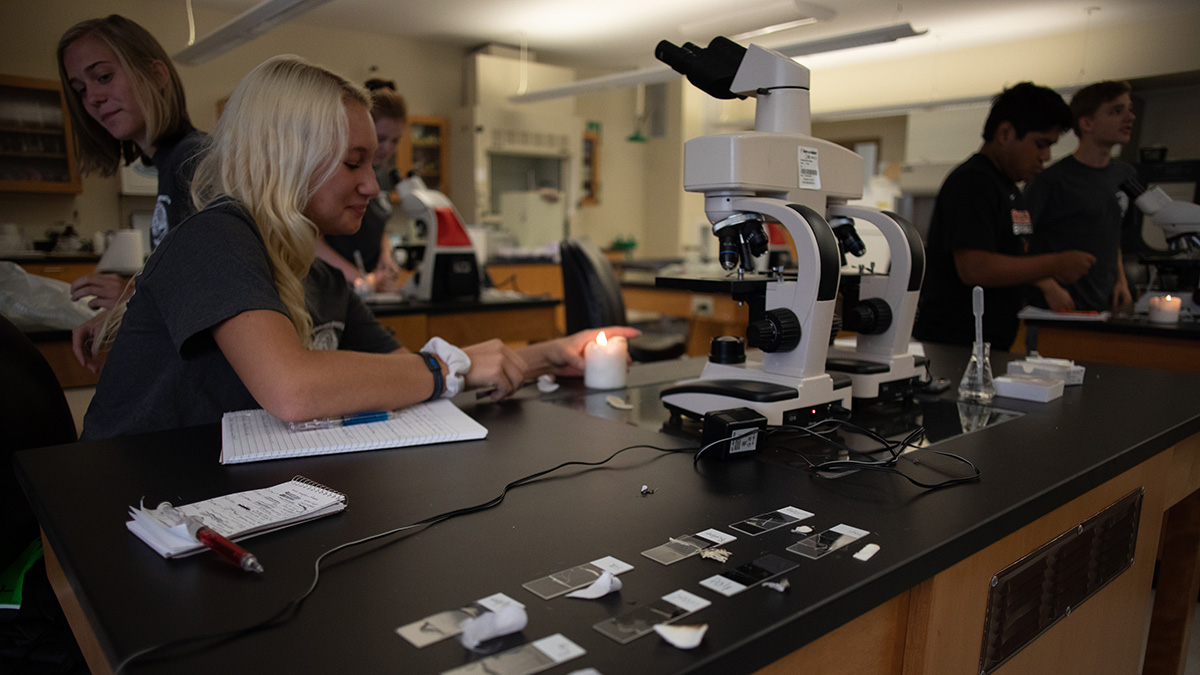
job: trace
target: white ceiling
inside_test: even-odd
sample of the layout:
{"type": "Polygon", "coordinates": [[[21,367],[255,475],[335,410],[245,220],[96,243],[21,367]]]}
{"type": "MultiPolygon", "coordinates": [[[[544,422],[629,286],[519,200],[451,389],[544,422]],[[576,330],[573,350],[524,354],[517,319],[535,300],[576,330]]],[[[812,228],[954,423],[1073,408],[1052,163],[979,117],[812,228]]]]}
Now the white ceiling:
{"type": "MultiPolygon", "coordinates": [[[[333,0],[294,21],[398,36],[470,48],[489,42],[518,46],[524,41],[540,61],[606,71],[615,71],[654,65],[653,48],[661,38],[678,43],[688,40],[705,45],[714,34],[730,35],[801,16],[798,7],[807,3],[788,0],[333,0]]],[[[813,4],[834,13],[831,19],[753,40],[767,47],[819,39],[905,22],[929,33],[895,43],[801,58],[812,69],[991,43],[1008,42],[1197,11],[1197,0],[817,0],[813,4]]],[[[239,13],[255,5],[260,0],[192,0],[196,6],[239,13]]],[[[196,29],[198,38],[218,27],[200,22],[196,29]]],[[[166,0],[178,8],[180,0],[166,0]]]]}

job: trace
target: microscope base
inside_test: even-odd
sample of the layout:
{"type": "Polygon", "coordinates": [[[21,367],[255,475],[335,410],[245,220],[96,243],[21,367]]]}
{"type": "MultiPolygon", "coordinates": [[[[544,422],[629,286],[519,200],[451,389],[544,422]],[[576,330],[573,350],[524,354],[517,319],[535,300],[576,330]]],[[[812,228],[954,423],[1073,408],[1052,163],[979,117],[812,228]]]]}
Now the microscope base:
{"type": "Polygon", "coordinates": [[[855,350],[834,347],[829,349],[826,364],[828,370],[848,375],[852,381],[853,398],[867,400],[900,398],[911,394],[914,386],[925,370],[929,359],[908,354],[893,356],[889,363],[861,358],[855,350]]]}
{"type": "Polygon", "coordinates": [[[680,415],[701,419],[707,413],[735,408],[750,408],[764,415],[770,425],[803,425],[833,416],[835,407],[849,408],[851,397],[851,384],[848,378],[822,374],[801,380],[797,384],[786,385],[751,379],[702,379],[686,381],[665,390],[660,394],[665,407],[675,416],[680,415]]]}

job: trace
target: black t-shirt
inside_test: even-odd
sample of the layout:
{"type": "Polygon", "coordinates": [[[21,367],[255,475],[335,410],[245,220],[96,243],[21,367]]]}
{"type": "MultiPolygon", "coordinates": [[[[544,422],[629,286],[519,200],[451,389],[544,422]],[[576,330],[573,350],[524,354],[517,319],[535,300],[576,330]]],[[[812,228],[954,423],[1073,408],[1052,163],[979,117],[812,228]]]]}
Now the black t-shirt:
{"type": "MultiPolygon", "coordinates": [[[[331,235],[325,236],[326,243],[349,262],[355,263],[354,252],[359,251],[362,256],[365,270],[371,273],[376,267],[380,257],[382,236],[391,213],[390,207],[384,207],[377,198],[369,202],[359,230],[350,235],[331,235]]],[[[380,199],[388,199],[385,195],[380,199]]]]}
{"type": "MultiPolygon", "coordinates": [[[[1114,159],[1104,168],[1091,167],[1080,162],[1073,156],[1068,156],[1048,168],[1026,187],[1025,197],[1036,224],[1036,232],[1031,241],[1031,253],[1043,253],[1077,250],[1087,251],[1096,257],[1096,263],[1076,283],[1064,286],[1070,293],[1078,310],[1101,311],[1111,309],[1112,292],[1118,277],[1118,259],[1123,229],[1137,227],[1137,209],[1133,208],[1128,197],[1119,187],[1122,182],[1136,177],[1136,171],[1130,164],[1114,159]]],[[[1039,291],[1036,296],[1044,302],[1039,291]]]]}
{"type": "MultiPolygon", "coordinates": [[[[225,320],[252,309],[287,313],[276,289],[263,239],[250,216],[234,202],[227,201],[208,207],[170,232],[143,268],[85,418],[83,438],[92,439],[217,422],[224,412],[259,407],[214,341],[210,329],[225,320]]],[[[400,347],[347,285],[343,275],[317,260],[304,280],[307,306],[313,318],[313,349],[340,349],[385,353],[400,347]]]]}
{"type": "Polygon", "coordinates": [[[152,160],[158,175],[158,189],[156,205],[152,218],[151,233],[151,249],[156,248],[168,231],[178,225],[194,211],[190,191],[193,178],[202,154],[207,148],[209,139],[208,135],[194,128],[185,133],[163,141],[156,150],[152,160]]]}
{"type": "MultiPolygon", "coordinates": [[[[977,153],[953,170],[942,185],[936,200],[926,247],[927,268],[913,334],[917,340],[970,346],[974,340],[972,289],[960,280],[954,262],[954,252],[963,248],[1011,255],[1026,254],[1026,239],[1032,232],[1031,220],[1020,191],[986,156],[977,153]]],[[[994,349],[1008,350],[1015,339],[1019,324],[1017,315],[1024,303],[1024,286],[985,289],[983,330],[984,338],[994,349]]]]}

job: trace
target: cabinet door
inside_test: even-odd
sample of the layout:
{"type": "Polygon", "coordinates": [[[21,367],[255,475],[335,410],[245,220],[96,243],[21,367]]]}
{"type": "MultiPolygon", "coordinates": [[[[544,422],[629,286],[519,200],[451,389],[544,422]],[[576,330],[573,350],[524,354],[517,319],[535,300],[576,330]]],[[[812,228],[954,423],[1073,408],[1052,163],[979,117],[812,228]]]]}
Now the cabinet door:
{"type": "Polygon", "coordinates": [[[58,81],[0,75],[0,191],[81,193],[81,184],[69,116],[58,81]]]}
{"type": "Polygon", "coordinates": [[[402,175],[407,175],[410,170],[421,176],[427,187],[449,195],[448,138],[448,123],[446,118],[434,116],[410,116],[408,122],[409,129],[397,154],[397,167],[402,175]]]}

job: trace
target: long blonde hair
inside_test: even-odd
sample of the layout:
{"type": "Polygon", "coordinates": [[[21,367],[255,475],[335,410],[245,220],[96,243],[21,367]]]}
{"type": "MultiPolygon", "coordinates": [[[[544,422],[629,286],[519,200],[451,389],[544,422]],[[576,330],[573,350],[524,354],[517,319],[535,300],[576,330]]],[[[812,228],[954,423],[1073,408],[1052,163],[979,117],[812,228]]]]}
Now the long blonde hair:
{"type": "Polygon", "coordinates": [[[184,91],[178,74],[169,56],[159,42],[142,26],[122,16],[114,14],[107,17],[88,20],[75,24],[64,33],[57,46],[58,71],[75,133],[81,169],[84,173],[97,172],[105,176],[115,174],[123,161],[129,163],[144,156],[143,149],[131,140],[119,141],[85,111],[79,96],[72,91],[64,65],[64,55],[67,48],[82,37],[94,36],[110,48],[131,82],[134,96],[147,126],[147,135],[157,147],[164,139],[190,131],[193,127],[188,115],[184,91]],[[164,87],[157,84],[154,62],[161,62],[166,68],[169,80],[164,87]]]}
{"type": "Polygon", "coordinates": [[[234,90],[214,131],[212,147],[198,167],[191,189],[197,209],[225,195],[237,200],[253,217],[266,245],[276,286],[302,344],[310,346],[312,321],[306,307],[302,281],[314,259],[318,227],[302,212],[315,193],[333,174],[349,144],[346,104],[353,101],[370,108],[370,98],[364,90],[329,70],[290,55],[270,58],[251,71],[234,90]]]}

